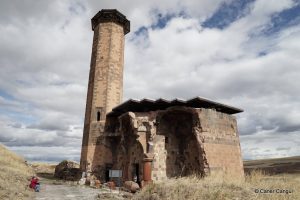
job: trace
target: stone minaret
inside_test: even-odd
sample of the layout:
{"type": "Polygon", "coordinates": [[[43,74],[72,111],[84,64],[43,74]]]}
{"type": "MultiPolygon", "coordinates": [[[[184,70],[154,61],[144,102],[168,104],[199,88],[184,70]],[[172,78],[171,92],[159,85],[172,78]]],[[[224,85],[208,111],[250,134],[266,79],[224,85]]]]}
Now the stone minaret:
{"type": "Polygon", "coordinates": [[[90,171],[92,166],[96,146],[98,145],[97,139],[103,132],[105,122],[106,114],[110,112],[112,108],[121,103],[123,90],[123,76],[124,54],[124,37],[130,30],[130,23],[123,14],[114,9],[103,9],[96,14],[91,20],[94,33],[90,69],[85,116],[80,165],[82,170],[86,171],[90,171]]]}

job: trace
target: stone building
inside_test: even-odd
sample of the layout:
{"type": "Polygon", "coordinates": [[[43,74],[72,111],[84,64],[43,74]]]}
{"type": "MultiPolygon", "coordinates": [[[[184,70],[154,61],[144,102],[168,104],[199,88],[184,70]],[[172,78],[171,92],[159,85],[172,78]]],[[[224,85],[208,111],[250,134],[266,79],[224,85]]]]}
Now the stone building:
{"type": "Polygon", "coordinates": [[[190,174],[196,174],[203,176],[216,171],[241,178],[244,174],[237,123],[234,115],[243,111],[239,109],[199,97],[186,100],[177,99],[171,100],[162,99],[153,100],[149,99],[137,100],[131,99],[122,103],[123,68],[124,62],[124,37],[130,30],[130,23],[125,16],[116,10],[101,10],[92,19],[92,27],[94,35],[90,69],[85,119],[80,166],[82,170],[96,174],[103,181],[109,180],[108,173],[110,169],[123,170],[123,181],[136,179],[141,184],[153,181],[159,181],[172,177],[186,176],[190,174]]]}

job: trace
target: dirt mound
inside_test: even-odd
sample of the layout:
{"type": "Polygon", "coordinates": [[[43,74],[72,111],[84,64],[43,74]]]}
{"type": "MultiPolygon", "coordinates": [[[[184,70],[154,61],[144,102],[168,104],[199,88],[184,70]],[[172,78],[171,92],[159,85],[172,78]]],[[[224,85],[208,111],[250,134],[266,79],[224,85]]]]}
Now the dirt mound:
{"type": "Polygon", "coordinates": [[[80,179],[81,177],[81,171],[79,168],[79,164],[73,161],[69,161],[65,160],[61,162],[55,167],[54,177],[65,180],[76,181],[80,179]]]}

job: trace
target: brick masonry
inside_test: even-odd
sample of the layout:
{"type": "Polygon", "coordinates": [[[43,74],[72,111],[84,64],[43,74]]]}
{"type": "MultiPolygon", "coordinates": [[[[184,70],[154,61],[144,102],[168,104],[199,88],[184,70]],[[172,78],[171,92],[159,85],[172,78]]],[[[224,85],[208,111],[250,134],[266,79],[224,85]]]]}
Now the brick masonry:
{"type": "MultiPolygon", "coordinates": [[[[120,16],[119,12],[115,10],[101,10],[92,20],[94,33],[92,50],[88,88],[83,139],[81,157],[81,170],[89,170],[92,166],[96,150],[100,148],[104,152],[106,147],[97,147],[99,143],[99,138],[103,132],[106,114],[110,112],[112,108],[119,104],[122,100],[124,53],[124,36],[125,32],[124,25],[129,22],[124,15],[124,17],[120,16]],[[124,20],[124,23],[116,23],[116,20],[124,20]]],[[[97,159],[101,164],[101,159],[97,159]]]]}

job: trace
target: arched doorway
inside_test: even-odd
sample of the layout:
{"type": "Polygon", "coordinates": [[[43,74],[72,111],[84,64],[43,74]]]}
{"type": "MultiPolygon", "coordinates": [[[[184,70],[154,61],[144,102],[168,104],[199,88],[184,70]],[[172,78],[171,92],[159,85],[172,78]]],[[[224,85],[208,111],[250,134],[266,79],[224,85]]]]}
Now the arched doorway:
{"type": "Polygon", "coordinates": [[[139,136],[136,131],[132,125],[131,119],[130,115],[125,115],[120,118],[121,121],[120,140],[114,148],[116,149],[113,155],[115,159],[115,168],[123,170],[123,180],[131,180],[136,182],[140,184],[143,176],[143,168],[144,150],[142,145],[138,139],[139,136]]]}

